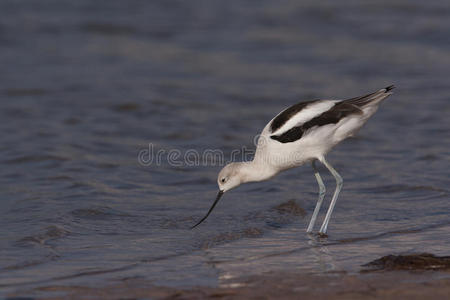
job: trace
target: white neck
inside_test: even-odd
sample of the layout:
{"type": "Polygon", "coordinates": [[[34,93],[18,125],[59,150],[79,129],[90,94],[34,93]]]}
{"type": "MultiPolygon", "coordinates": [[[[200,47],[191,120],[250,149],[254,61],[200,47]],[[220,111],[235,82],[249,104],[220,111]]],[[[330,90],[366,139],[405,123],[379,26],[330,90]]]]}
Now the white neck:
{"type": "Polygon", "coordinates": [[[240,169],[243,182],[248,182],[263,181],[268,179],[272,177],[278,173],[278,171],[274,169],[269,165],[263,163],[257,160],[252,161],[239,163],[241,164],[240,169]]]}

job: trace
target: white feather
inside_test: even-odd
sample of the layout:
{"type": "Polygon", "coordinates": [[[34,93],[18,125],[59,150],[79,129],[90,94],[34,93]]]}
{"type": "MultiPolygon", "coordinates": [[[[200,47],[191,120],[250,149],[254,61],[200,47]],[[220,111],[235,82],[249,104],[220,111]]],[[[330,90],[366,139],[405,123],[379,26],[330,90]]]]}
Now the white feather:
{"type": "Polygon", "coordinates": [[[289,130],[294,127],[299,126],[328,110],[334,106],[336,102],[339,102],[339,100],[322,100],[311,104],[290,118],[287,122],[274,132],[271,134],[277,135],[281,134],[289,130]]]}

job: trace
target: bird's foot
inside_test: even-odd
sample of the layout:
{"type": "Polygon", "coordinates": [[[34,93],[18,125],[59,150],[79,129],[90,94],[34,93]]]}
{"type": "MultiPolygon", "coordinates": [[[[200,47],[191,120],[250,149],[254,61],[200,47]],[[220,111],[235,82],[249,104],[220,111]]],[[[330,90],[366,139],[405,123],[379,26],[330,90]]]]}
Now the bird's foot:
{"type": "Polygon", "coordinates": [[[327,234],[322,232],[318,232],[318,234],[317,234],[319,238],[328,238],[328,235],[327,234]]]}

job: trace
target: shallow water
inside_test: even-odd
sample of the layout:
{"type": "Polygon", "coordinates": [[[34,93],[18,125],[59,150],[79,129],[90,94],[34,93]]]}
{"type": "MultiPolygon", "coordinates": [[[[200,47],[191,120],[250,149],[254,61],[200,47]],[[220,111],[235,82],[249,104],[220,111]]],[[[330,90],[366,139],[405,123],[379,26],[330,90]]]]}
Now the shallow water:
{"type": "MultiPolygon", "coordinates": [[[[220,1],[144,1],[79,1],[0,2],[0,124],[2,141],[0,145],[0,252],[0,286],[3,294],[53,284],[101,285],[114,280],[143,277],[159,285],[182,286],[239,284],[239,276],[282,270],[317,273],[336,271],[358,272],[360,265],[386,254],[424,251],[448,256],[450,248],[449,194],[450,62],[450,7],[446,1],[389,1],[372,3],[295,1],[243,1],[239,6],[220,1]],[[328,239],[304,233],[317,199],[317,187],[310,165],[285,172],[270,181],[246,185],[226,194],[207,221],[194,230],[188,230],[208,209],[215,196],[218,163],[190,165],[181,158],[192,150],[202,153],[208,149],[223,151],[227,161],[234,149],[253,149],[253,138],[276,113],[295,102],[312,98],[351,97],[370,92],[394,83],[398,88],[356,137],[345,141],[327,157],[344,178],[344,187],[329,226],[328,239]],[[160,161],[148,162],[149,144],[154,152],[163,151],[160,161]],[[169,151],[182,155],[168,162],[169,151]]],[[[335,185],[331,177],[321,167],[328,189],[328,202],[335,185]]]]}

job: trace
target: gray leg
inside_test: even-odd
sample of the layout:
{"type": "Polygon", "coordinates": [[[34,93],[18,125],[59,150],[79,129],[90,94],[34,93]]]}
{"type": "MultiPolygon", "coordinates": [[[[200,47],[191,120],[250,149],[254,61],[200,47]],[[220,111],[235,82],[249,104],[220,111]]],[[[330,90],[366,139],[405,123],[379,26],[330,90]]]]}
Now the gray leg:
{"type": "Polygon", "coordinates": [[[342,178],[334,168],[328,163],[324,157],[320,160],[327,168],[334,177],[336,181],[336,188],[329,208],[326,215],[323,223],[320,229],[319,233],[325,234],[326,233],[328,224],[339,194],[341,189],[343,185],[343,180],[342,178]]]}
{"type": "Polygon", "coordinates": [[[308,227],[307,230],[308,233],[312,232],[313,228],[319,212],[322,203],[326,192],[325,186],[321,177],[317,169],[315,163],[315,159],[312,163],[312,166],[314,170],[314,174],[318,183],[319,187],[319,197],[315,208],[308,227]]]}

